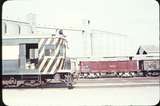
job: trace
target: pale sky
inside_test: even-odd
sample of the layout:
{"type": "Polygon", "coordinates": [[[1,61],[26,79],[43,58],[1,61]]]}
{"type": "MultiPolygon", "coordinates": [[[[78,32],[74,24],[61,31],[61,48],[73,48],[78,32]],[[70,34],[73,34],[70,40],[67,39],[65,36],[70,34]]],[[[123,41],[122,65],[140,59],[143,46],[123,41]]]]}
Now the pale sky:
{"type": "MultiPolygon", "coordinates": [[[[159,45],[159,7],[158,3],[154,0],[11,0],[13,1],[6,2],[3,6],[3,19],[10,19],[22,21],[26,21],[26,17],[25,17],[28,13],[32,13],[36,14],[36,21],[37,25],[46,26],[66,27],[81,28],[82,26],[82,20],[89,19],[91,22],[90,28],[97,29],[106,30],[112,32],[119,33],[127,35],[127,42],[124,46],[128,45],[127,48],[132,50],[132,53],[136,52],[137,47],[140,45],[150,44],[159,45]]],[[[81,41],[79,40],[75,40],[79,37],[75,37],[76,33],[74,33],[70,37],[72,45],[79,45],[80,50],[82,50],[81,41]]],[[[76,50],[77,46],[71,46],[71,52],[76,56],[80,52],[76,50]]],[[[112,37],[110,35],[107,39],[112,37]]],[[[110,40],[109,42],[115,42],[110,40]]]]}

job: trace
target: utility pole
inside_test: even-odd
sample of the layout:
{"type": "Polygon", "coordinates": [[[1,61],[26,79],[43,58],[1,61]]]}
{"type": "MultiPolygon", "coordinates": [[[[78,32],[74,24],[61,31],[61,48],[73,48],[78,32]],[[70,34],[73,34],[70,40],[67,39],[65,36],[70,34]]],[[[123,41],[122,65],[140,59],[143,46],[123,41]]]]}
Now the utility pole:
{"type": "Polygon", "coordinates": [[[91,58],[93,55],[93,35],[94,34],[90,33],[90,40],[91,52],[91,58]]]}
{"type": "Polygon", "coordinates": [[[87,56],[88,58],[88,56],[92,57],[93,55],[93,35],[90,28],[90,20],[83,20],[83,30],[82,34],[83,40],[83,47],[84,57],[87,56]]]}

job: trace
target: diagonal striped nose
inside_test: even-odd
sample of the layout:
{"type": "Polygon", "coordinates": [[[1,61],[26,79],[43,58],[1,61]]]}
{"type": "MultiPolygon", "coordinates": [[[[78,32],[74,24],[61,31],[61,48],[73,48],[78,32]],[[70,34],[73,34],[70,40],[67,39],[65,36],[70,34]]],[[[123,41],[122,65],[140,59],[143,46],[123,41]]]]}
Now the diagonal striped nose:
{"type": "Polygon", "coordinates": [[[62,45],[65,45],[64,39],[60,38],[49,38],[47,39],[42,39],[39,43],[40,47],[39,45],[39,58],[38,67],[40,72],[44,74],[52,74],[56,72],[56,70],[63,68],[64,62],[65,52],[62,57],[61,55],[60,57],[60,51],[61,47],[67,47],[62,45]],[[45,45],[55,45],[55,47],[54,51],[51,52],[51,56],[45,56],[44,52],[45,50],[45,45]]]}

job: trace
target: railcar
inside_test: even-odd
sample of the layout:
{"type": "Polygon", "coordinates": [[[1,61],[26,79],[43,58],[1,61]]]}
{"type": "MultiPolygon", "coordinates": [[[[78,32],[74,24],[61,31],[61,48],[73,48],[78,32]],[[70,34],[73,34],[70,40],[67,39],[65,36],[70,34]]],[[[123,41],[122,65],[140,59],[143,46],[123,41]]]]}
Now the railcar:
{"type": "Polygon", "coordinates": [[[160,60],[158,59],[149,59],[145,60],[140,60],[141,65],[140,69],[141,67],[141,71],[146,75],[144,76],[159,76],[160,74],[160,60]]]}
{"type": "Polygon", "coordinates": [[[81,77],[88,78],[105,77],[129,77],[146,76],[159,76],[160,74],[160,68],[159,64],[160,60],[158,59],[143,59],[137,60],[139,59],[133,59],[133,57],[124,57],[120,59],[119,60],[117,56],[116,58],[104,59],[84,59],[80,61],[80,69],[81,77]]]}
{"type": "Polygon", "coordinates": [[[67,86],[72,86],[72,80],[73,82],[72,74],[71,70],[67,71],[65,70],[67,61],[71,62],[66,58],[66,49],[67,43],[66,39],[62,36],[61,35],[57,36],[56,35],[54,36],[14,36],[4,36],[2,42],[3,40],[2,55],[2,72],[3,86],[21,86],[26,84],[33,86],[39,84],[46,83],[48,79],[54,79],[58,81],[62,81],[66,82],[67,86]]]}
{"type": "Polygon", "coordinates": [[[81,61],[80,64],[80,71],[83,76],[87,76],[89,77],[91,73],[91,76],[101,77],[104,76],[108,77],[110,76],[114,76],[121,77],[127,75],[133,76],[134,74],[135,73],[140,71],[139,69],[138,62],[136,60],[132,61],[133,60],[129,61],[125,60],[109,61],[102,61],[96,60],[98,61],[81,61]]]}
{"type": "Polygon", "coordinates": [[[52,34],[46,34],[41,31],[37,33],[36,34],[34,29],[29,23],[10,20],[3,20],[2,25],[2,83],[3,87],[10,87],[31,86],[35,86],[46,85],[49,81],[54,80],[54,82],[65,82],[68,88],[72,87],[74,70],[68,69],[68,65],[72,65],[74,61],[66,57],[67,43],[66,37],[65,37],[60,28],[59,33],[52,34]]]}

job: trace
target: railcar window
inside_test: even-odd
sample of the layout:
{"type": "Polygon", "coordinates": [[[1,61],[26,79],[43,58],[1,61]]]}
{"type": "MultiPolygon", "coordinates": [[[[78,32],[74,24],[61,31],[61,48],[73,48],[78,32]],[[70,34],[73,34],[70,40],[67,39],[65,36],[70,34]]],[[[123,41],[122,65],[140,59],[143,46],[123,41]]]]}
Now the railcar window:
{"type": "Polygon", "coordinates": [[[45,49],[45,56],[50,56],[50,51],[51,53],[50,49],[45,49]]]}
{"type": "Polygon", "coordinates": [[[19,33],[19,25],[17,23],[13,22],[7,22],[6,25],[7,26],[6,29],[6,34],[9,35],[18,35],[19,33]]]}
{"type": "Polygon", "coordinates": [[[2,34],[6,34],[7,32],[7,27],[6,23],[3,22],[2,25],[2,34]]]}
{"type": "Polygon", "coordinates": [[[38,44],[26,44],[26,58],[28,62],[33,63],[37,63],[38,61],[38,44]]]}
{"type": "Polygon", "coordinates": [[[65,60],[64,69],[71,69],[71,61],[68,59],[65,60]]]}
{"type": "Polygon", "coordinates": [[[53,56],[54,54],[55,49],[55,45],[46,45],[45,48],[45,56],[53,56]]]}
{"type": "Polygon", "coordinates": [[[21,28],[19,24],[18,26],[19,32],[19,36],[21,33],[21,28]]]}
{"type": "Polygon", "coordinates": [[[63,56],[65,52],[65,45],[61,45],[63,46],[60,46],[60,56],[63,56]]]}
{"type": "Polygon", "coordinates": [[[22,36],[24,34],[32,34],[32,29],[30,25],[26,24],[21,24],[21,32],[22,36]]]}

